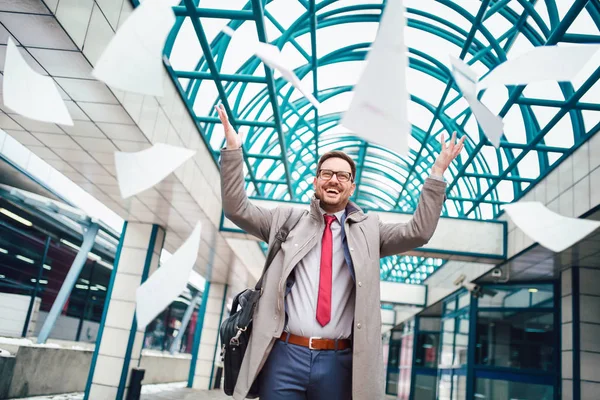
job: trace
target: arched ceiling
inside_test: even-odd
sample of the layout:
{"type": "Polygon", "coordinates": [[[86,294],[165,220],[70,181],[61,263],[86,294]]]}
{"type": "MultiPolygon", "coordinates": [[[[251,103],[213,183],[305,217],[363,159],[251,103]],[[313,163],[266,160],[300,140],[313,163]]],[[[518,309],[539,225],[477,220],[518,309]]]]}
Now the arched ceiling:
{"type": "MultiPolygon", "coordinates": [[[[462,58],[482,75],[501,63],[536,46],[578,43],[600,43],[600,2],[584,0],[405,0],[407,24],[404,34],[409,53],[407,84],[410,96],[409,117],[412,127],[408,155],[403,157],[357,137],[339,124],[365,63],[365,57],[376,35],[385,0],[314,0],[184,0],[175,9],[177,20],[165,47],[165,63],[216,160],[225,138],[213,106],[222,101],[236,129],[247,132],[245,144],[248,195],[259,198],[300,201],[309,201],[318,155],[332,149],[343,149],[357,160],[357,189],[353,200],[365,208],[413,213],[421,187],[440,149],[439,137],[457,131],[459,137],[466,136],[465,150],[448,171],[449,190],[443,215],[476,219],[493,219],[502,211],[502,205],[518,200],[535,183],[600,129],[600,68],[590,71],[585,80],[572,84],[544,83],[518,87],[488,89],[481,97],[481,101],[505,120],[505,130],[499,149],[495,149],[484,136],[450,76],[449,55],[462,58]],[[320,113],[290,84],[271,71],[252,54],[258,40],[278,46],[296,74],[322,104],[320,113]],[[235,31],[231,37],[221,31],[225,26],[235,31]]],[[[419,283],[442,264],[441,260],[399,257],[382,261],[382,279],[419,283]]]]}

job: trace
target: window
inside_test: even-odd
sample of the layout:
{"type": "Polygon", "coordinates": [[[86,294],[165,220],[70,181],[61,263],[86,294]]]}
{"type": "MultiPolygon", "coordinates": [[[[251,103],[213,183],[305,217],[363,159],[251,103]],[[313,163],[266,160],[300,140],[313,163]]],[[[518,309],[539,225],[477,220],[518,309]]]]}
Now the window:
{"type": "Polygon", "coordinates": [[[454,339],[455,319],[453,318],[442,321],[442,343],[441,347],[440,360],[440,367],[449,367],[453,365],[454,343],[454,339]]]}
{"type": "Polygon", "coordinates": [[[430,368],[437,368],[438,364],[438,354],[440,333],[426,332],[428,333],[419,333],[417,337],[417,344],[415,366],[430,368]]]}
{"type": "Polygon", "coordinates": [[[495,286],[493,285],[487,286],[495,292],[495,296],[485,296],[480,299],[478,304],[480,308],[526,308],[530,307],[549,308],[553,308],[553,286],[550,284],[536,284],[534,285],[513,285],[495,286]]]}
{"type": "Polygon", "coordinates": [[[500,311],[496,312],[482,311],[478,312],[477,328],[476,361],[478,365],[548,371],[554,371],[555,343],[554,316],[553,311],[542,312],[522,310],[524,311],[500,311]]]}
{"type": "MultiPolygon", "coordinates": [[[[197,293],[193,292],[188,289],[181,295],[166,309],[161,313],[151,322],[147,326],[145,335],[144,348],[147,349],[161,351],[169,351],[173,343],[179,334],[183,326],[183,318],[187,308],[197,293]]],[[[199,304],[195,304],[195,308],[187,325],[175,350],[184,353],[191,353],[193,344],[193,337],[197,323],[199,304]]]]}
{"type": "Polygon", "coordinates": [[[402,342],[400,356],[399,376],[398,387],[398,399],[407,400],[409,399],[411,387],[411,379],[413,355],[414,335],[415,334],[411,333],[406,335],[402,338],[402,342]]]}
{"type": "MultiPolygon", "coordinates": [[[[73,239],[58,239],[56,232],[51,232],[49,236],[35,225],[29,226],[17,225],[10,219],[0,217],[0,311],[17,313],[18,317],[0,327],[0,336],[21,337],[26,327],[26,336],[38,336],[52,306],[74,261],[81,243],[73,239]],[[24,322],[31,308],[30,322],[24,322]],[[48,242],[47,255],[43,255],[48,242]],[[8,306],[3,310],[2,305],[8,306]]],[[[111,270],[105,265],[111,265],[114,260],[103,255],[87,259],[71,293],[49,336],[54,339],[95,342],[104,307],[107,289],[109,285],[111,270]]]]}
{"type": "Polygon", "coordinates": [[[414,400],[436,400],[437,376],[433,375],[434,376],[422,375],[418,375],[415,377],[414,400]]]}
{"type": "Polygon", "coordinates": [[[476,381],[475,397],[479,399],[525,399],[548,400],[554,400],[554,395],[553,386],[549,385],[534,384],[526,382],[515,382],[503,380],[497,380],[477,378],[476,381]]]}
{"type": "Polygon", "coordinates": [[[444,370],[441,374],[438,380],[438,386],[439,400],[466,400],[466,370],[444,370]]]}

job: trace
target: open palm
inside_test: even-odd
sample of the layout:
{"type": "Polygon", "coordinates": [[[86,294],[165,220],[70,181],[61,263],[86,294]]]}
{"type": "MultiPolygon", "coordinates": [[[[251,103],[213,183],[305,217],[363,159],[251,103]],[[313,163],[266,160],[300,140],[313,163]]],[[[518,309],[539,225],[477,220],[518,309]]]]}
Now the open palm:
{"type": "Polygon", "coordinates": [[[226,111],[222,103],[214,107],[217,112],[224,129],[224,133],[226,140],[226,147],[229,149],[235,149],[241,147],[242,143],[242,138],[235,130],[229,121],[226,111]]]}
{"type": "Polygon", "coordinates": [[[454,159],[460,154],[464,147],[464,141],[467,136],[463,136],[459,141],[456,141],[457,132],[454,132],[450,141],[447,145],[445,142],[445,138],[443,133],[441,136],[441,151],[434,164],[432,172],[442,175],[447,169],[454,159]]]}

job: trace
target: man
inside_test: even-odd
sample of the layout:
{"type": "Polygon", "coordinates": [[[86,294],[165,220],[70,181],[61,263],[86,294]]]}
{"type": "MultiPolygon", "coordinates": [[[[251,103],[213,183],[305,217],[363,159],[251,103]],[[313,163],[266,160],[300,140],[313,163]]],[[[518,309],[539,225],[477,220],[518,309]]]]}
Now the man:
{"type": "MultiPolygon", "coordinates": [[[[254,315],[252,335],[243,361],[233,397],[240,400],[246,397],[254,381],[258,379],[260,400],[365,400],[382,399],[384,395],[380,300],[380,258],[401,253],[426,244],[435,230],[444,203],[446,184],[441,176],[462,149],[464,137],[457,144],[455,133],[448,146],[442,141],[442,150],[432,169],[432,175],[424,184],[419,205],[412,220],[408,223],[382,224],[376,215],[367,215],[349,199],[355,190],[356,167],[352,159],[343,152],[328,152],[319,161],[314,182],[315,194],[308,213],[302,216],[268,269],[263,286],[264,290],[254,315]]],[[[244,187],[242,142],[229,122],[224,108],[220,106],[217,110],[225,131],[226,148],[221,151],[221,176],[223,211],[228,218],[242,229],[269,243],[288,218],[303,211],[284,207],[267,209],[256,206],[247,199],[244,187]]]]}

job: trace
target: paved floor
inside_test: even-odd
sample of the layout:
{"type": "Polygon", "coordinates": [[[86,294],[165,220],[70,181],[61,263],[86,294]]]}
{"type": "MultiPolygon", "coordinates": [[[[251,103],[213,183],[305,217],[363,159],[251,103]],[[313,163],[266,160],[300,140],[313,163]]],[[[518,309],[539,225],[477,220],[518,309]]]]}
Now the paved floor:
{"type": "MultiPolygon", "coordinates": [[[[183,388],[167,392],[163,392],[155,394],[142,395],[140,400],[218,400],[231,399],[231,397],[226,396],[221,390],[203,391],[194,390],[192,389],[183,388]]],[[[386,396],[385,400],[394,400],[397,398],[393,396],[386,396]]]]}
{"type": "MultiPolygon", "coordinates": [[[[232,398],[225,395],[222,390],[196,390],[183,387],[183,384],[168,384],[166,385],[147,385],[143,387],[143,391],[141,396],[141,400],[225,400],[232,398]]],[[[56,395],[36,397],[32,397],[19,400],[83,400],[83,393],[72,393],[70,394],[56,395]]],[[[394,396],[386,396],[386,400],[395,400],[394,396]]]]}
{"type": "MultiPolygon", "coordinates": [[[[232,399],[227,396],[220,390],[195,390],[186,388],[184,383],[149,385],[144,385],[142,389],[141,400],[217,400],[232,399]]],[[[83,393],[69,393],[65,394],[44,396],[40,396],[18,399],[21,400],[83,400],[83,393]]]]}
{"type": "Polygon", "coordinates": [[[225,395],[222,390],[196,390],[185,388],[181,388],[152,394],[141,394],[141,400],[219,400],[230,399],[232,398],[225,395]]]}

